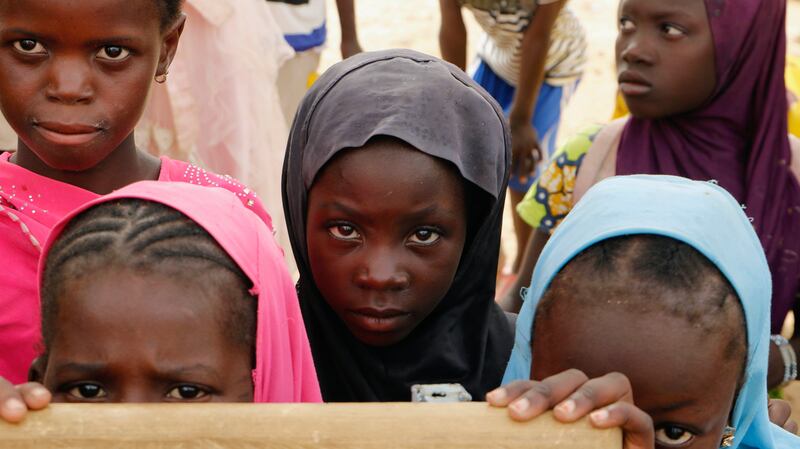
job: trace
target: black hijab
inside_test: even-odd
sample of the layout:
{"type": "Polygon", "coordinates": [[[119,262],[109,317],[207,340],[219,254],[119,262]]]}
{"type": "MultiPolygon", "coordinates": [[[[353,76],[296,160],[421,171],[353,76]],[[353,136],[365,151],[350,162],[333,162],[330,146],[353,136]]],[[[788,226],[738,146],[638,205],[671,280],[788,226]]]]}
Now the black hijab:
{"type": "Polygon", "coordinates": [[[502,112],[493,99],[458,68],[431,56],[408,50],[393,50],[356,55],[332,67],[321,76],[302,101],[292,127],[282,174],[283,200],[291,242],[300,273],[298,293],[324,400],[329,401],[409,401],[412,384],[460,383],[479,401],[487,391],[499,386],[514,341],[505,315],[493,301],[505,191],[509,175],[510,137],[502,112]],[[473,228],[451,288],[434,311],[404,340],[389,347],[370,347],[356,340],[321,295],[311,274],[306,244],[307,193],[322,167],[343,149],[363,147],[374,136],[389,136],[402,140],[424,153],[451,162],[465,179],[477,188],[466,189],[469,202],[488,204],[468,227],[473,228]]]}

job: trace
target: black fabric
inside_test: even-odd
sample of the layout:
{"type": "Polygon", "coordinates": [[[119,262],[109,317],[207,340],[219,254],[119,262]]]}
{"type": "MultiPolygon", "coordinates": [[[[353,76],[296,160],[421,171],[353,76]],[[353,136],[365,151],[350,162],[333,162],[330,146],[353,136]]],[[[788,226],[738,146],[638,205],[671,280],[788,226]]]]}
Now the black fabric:
{"type": "Polygon", "coordinates": [[[329,402],[348,401],[410,401],[410,386],[419,383],[461,383],[478,401],[500,384],[514,339],[505,315],[494,302],[496,268],[498,262],[502,216],[510,159],[510,137],[502,112],[493,99],[458,68],[433,57],[409,50],[393,50],[356,55],[332,67],[317,80],[302,102],[293,123],[283,171],[283,200],[291,241],[300,274],[298,292],[324,399],[329,402]],[[457,167],[463,177],[479,188],[466,189],[483,198],[467,198],[468,202],[488,204],[470,227],[475,230],[467,245],[451,288],[436,309],[403,341],[388,347],[368,347],[353,337],[319,292],[310,273],[306,244],[307,193],[318,172],[333,156],[344,149],[362,147],[372,136],[393,136],[430,155],[449,161],[457,167]]]}

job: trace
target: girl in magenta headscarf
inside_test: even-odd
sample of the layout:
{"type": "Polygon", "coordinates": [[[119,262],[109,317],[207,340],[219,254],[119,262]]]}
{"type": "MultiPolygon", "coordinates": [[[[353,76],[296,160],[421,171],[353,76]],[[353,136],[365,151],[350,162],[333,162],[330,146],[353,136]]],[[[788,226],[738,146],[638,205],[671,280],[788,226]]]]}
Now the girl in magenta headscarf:
{"type": "Polygon", "coordinates": [[[0,419],[15,421],[24,418],[25,409],[46,406],[51,394],[54,402],[320,402],[321,395],[294,286],[270,229],[231,192],[180,183],[140,182],[84,205],[56,226],[45,246],[40,268],[40,294],[42,302],[42,352],[31,368],[31,383],[12,388],[8,383],[0,384],[0,419]]]}
{"type": "MultiPolygon", "coordinates": [[[[800,190],[797,179],[800,168],[800,144],[788,137],[786,88],[784,78],[786,46],[785,35],[786,0],[621,0],[616,51],[620,89],[633,116],[590,129],[568,141],[517,210],[537,231],[527,251],[528,257],[519,277],[519,285],[527,284],[538,255],[550,234],[590,186],[609,176],[633,174],[671,174],[698,180],[715,180],[745,206],[766,252],[773,278],[772,333],[779,333],[786,314],[796,306],[795,298],[800,280],[800,190]]],[[[776,343],[772,349],[771,385],[778,385],[786,372],[776,343]]],[[[503,298],[507,309],[519,309],[518,296],[503,298]]]]}

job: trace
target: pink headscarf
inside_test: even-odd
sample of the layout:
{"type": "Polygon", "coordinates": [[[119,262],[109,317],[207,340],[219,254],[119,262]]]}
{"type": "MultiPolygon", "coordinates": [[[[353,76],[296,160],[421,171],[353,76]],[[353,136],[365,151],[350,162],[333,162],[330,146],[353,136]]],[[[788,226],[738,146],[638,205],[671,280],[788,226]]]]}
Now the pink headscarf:
{"type": "MultiPolygon", "coordinates": [[[[25,382],[29,367],[36,356],[39,332],[39,303],[37,293],[37,267],[42,245],[47,239],[53,227],[74,209],[100,197],[96,193],[34,173],[10,162],[11,153],[0,153],[0,261],[0,375],[13,383],[25,382]]],[[[217,175],[190,164],[162,157],[158,182],[182,182],[210,187],[220,187],[235,193],[238,199],[261,218],[271,230],[272,220],[255,193],[231,177],[217,175]]]]}
{"type": "Polygon", "coordinates": [[[180,183],[146,181],[136,183],[85,204],[68,215],[55,226],[43,250],[39,266],[40,284],[43,266],[50,248],[69,222],[82,212],[96,205],[119,199],[139,199],[160,203],[183,213],[207,231],[230,256],[253,283],[250,293],[258,300],[256,348],[256,365],[253,372],[254,388],[254,402],[321,402],[321,395],[306,333],[293,282],[285,266],[282,251],[275,241],[271,231],[261,218],[246,207],[235,194],[227,190],[180,183]]]}

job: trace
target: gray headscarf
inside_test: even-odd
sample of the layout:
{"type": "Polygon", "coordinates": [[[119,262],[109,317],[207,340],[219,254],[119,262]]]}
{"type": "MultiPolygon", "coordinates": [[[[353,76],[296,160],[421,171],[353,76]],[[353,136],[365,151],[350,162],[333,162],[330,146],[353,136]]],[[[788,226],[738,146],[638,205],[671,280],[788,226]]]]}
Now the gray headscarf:
{"type": "Polygon", "coordinates": [[[485,392],[499,385],[512,344],[512,336],[505,316],[493,301],[502,216],[510,156],[510,137],[502,112],[493,99],[458,68],[434,57],[404,49],[360,54],[337,64],[323,74],[306,95],[293,122],[283,171],[283,199],[291,241],[300,274],[298,292],[325,401],[394,401],[410,399],[410,386],[416,383],[459,382],[476,398],[482,399],[485,392]],[[466,190],[479,198],[467,198],[468,203],[488,204],[468,227],[473,229],[451,288],[432,314],[403,341],[385,348],[367,347],[354,338],[319,293],[310,270],[306,244],[307,194],[321,168],[343,149],[363,147],[374,136],[392,136],[425,153],[452,163],[464,179],[478,188],[466,190]]]}

